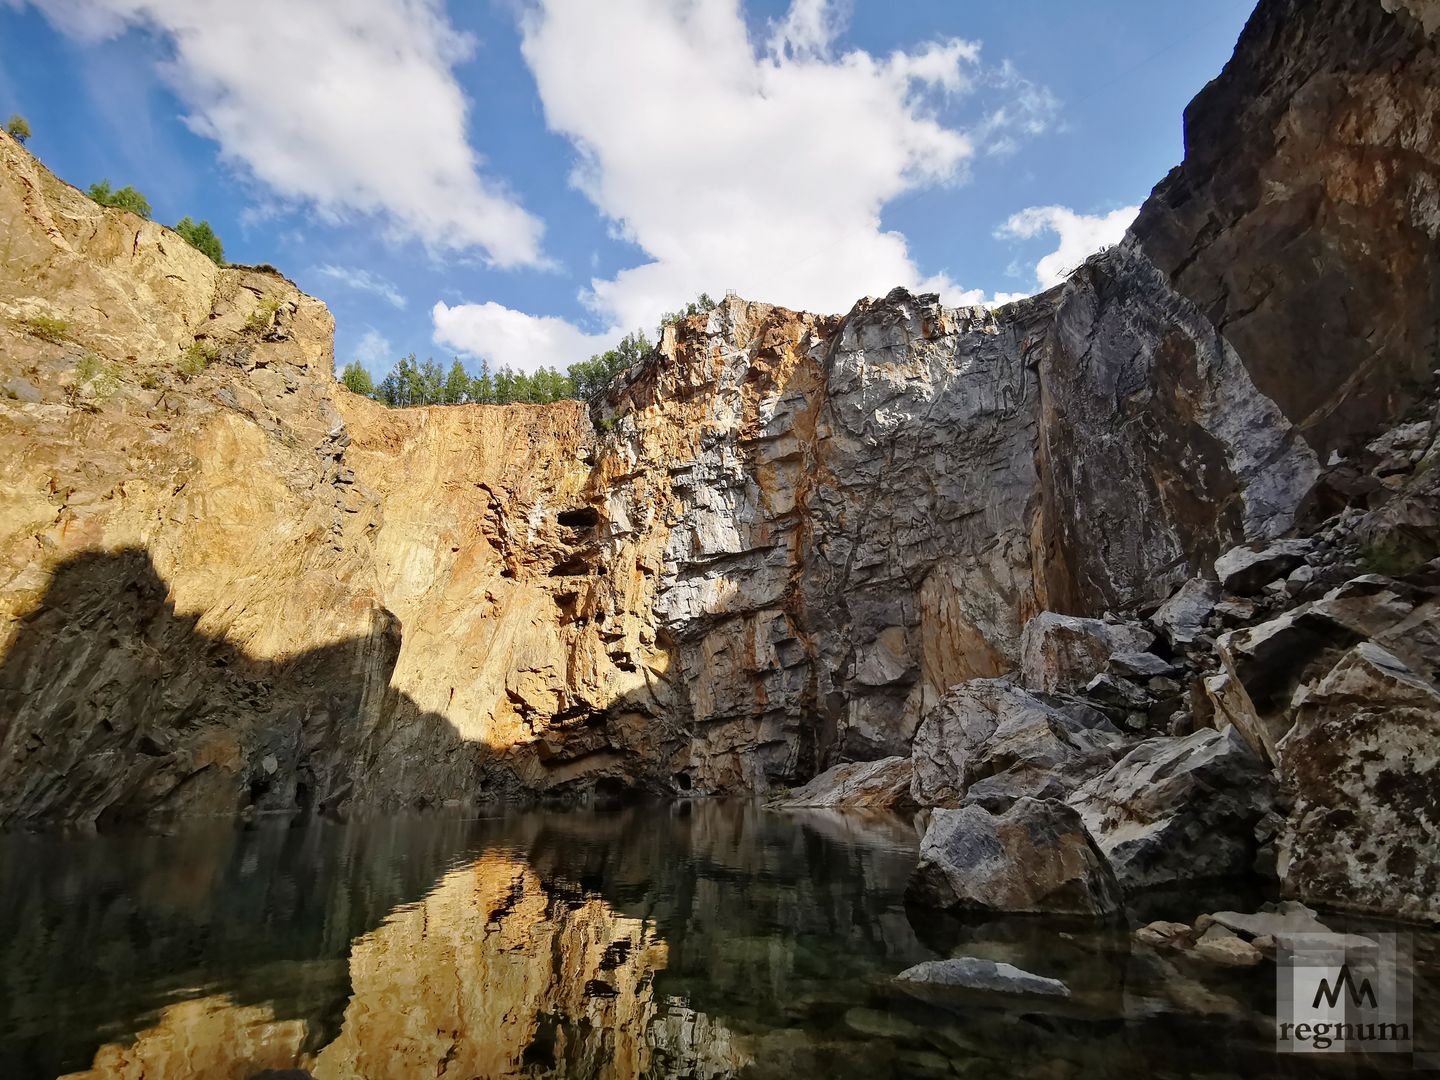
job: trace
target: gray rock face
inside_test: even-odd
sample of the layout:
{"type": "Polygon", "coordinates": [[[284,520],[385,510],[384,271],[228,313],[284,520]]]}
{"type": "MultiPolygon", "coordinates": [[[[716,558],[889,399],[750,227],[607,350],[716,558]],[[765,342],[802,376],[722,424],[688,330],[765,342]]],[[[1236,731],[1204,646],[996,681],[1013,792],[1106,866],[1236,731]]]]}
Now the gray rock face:
{"type": "Polygon", "coordinates": [[[1103,716],[1082,706],[1061,710],[1005,679],[972,681],[952,688],[922,723],[914,739],[912,795],[920,806],[956,806],[982,781],[987,787],[978,795],[991,803],[1024,795],[1061,796],[1086,778],[1109,767],[1124,740],[1103,716]]]}
{"type": "Polygon", "coordinates": [[[960,957],[943,960],[922,962],[902,972],[895,978],[903,983],[915,983],[932,986],[1058,997],[1070,997],[1070,991],[1062,981],[1034,974],[1006,963],[974,957],[960,957]]]}
{"type": "Polygon", "coordinates": [[[1203,729],[1183,738],[1158,738],[1139,743],[1107,772],[1084,785],[1069,798],[1126,891],[1187,881],[1239,876],[1249,873],[1254,856],[1254,825],[1269,811],[1274,796],[1268,767],[1236,734],[1203,729]]]}
{"type": "Polygon", "coordinates": [[[1366,641],[1347,653],[1305,698],[1297,710],[1294,726],[1279,744],[1281,780],[1296,798],[1280,841],[1279,873],[1287,894],[1330,905],[1430,920],[1440,918],[1440,810],[1435,796],[1440,769],[1440,692],[1380,647],[1366,641]]]}
{"type": "Polygon", "coordinates": [[[1119,910],[1122,892],[1102,854],[1098,851],[1076,812],[1062,803],[1021,797],[1004,814],[994,815],[979,806],[935,810],[921,846],[919,863],[907,889],[907,899],[927,906],[966,911],[1045,913],[1101,917],[1119,910]]]}
{"type": "Polygon", "coordinates": [[[859,809],[900,810],[912,808],[914,804],[911,793],[912,773],[911,759],[904,757],[891,757],[869,762],[844,763],[827,770],[802,787],[777,800],[776,805],[784,807],[843,807],[859,809]]]}
{"type": "Polygon", "coordinates": [[[1140,627],[1109,624],[1096,619],[1085,619],[1044,611],[1026,622],[1021,639],[1021,679],[1032,690],[1050,693],[1073,692],[1082,689],[1104,669],[1113,655],[1144,652],[1153,643],[1154,635],[1140,627]]]}

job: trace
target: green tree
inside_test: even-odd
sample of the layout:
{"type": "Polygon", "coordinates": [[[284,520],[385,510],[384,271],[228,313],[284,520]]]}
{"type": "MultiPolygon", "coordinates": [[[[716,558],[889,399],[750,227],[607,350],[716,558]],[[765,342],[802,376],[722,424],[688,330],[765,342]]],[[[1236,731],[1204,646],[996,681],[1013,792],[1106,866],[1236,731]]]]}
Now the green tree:
{"type": "Polygon", "coordinates": [[[581,362],[570,366],[568,370],[572,394],[582,399],[589,399],[603,390],[617,374],[636,365],[652,351],[652,347],[642,331],[637,330],[625,336],[614,349],[591,357],[589,361],[581,362]]]}
{"type": "Polygon", "coordinates": [[[100,205],[126,210],[148,220],[151,214],[151,207],[146,198],[138,191],[129,185],[117,190],[113,190],[109,181],[105,180],[92,184],[87,195],[100,205]]]}
{"type": "Polygon", "coordinates": [[[365,368],[357,361],[352,361],[342,369],[341,381],[351,392],[366,396],[374,396],[376,391],[373,379],[365,368]]]}
{"type": "Polygon", "coordinates": [[[445,404],[459,404],[469,399],[471,391],[471,381],[460,360],[455,358],[443,385],[443,399],[445,404]]]}
{"type": "Polygon", "coordinates": [[[188,215],[174,226],[174,231],[194,247],[210,258],[218,265],[224,266],[225,262],[222,243],[207,221],[194,222],[188,215]]]}
{"type": "Polygon", "coordinates": [[[4,127],[6,132],[19,143],[23,145],[31,137],[31,129],[26,119],[18,113],[13,113],[4,127]]]}
{"type": "Polygon", "coordinates": [[[661,317],[660,328],[662,332],[666,326],[697,314],[707,313],[715,308],[716,302],[706,293],[702,292],[697,298],[676,311],[667,313],[661,317]]]}
{"type": "Polygon", "coordinates": [[[479,373],[471,381],[471,387],[469,397],[469,401],[485,404],[495,404],[495,386],[488,359],[482,359],[479,366],[479,373]]]}

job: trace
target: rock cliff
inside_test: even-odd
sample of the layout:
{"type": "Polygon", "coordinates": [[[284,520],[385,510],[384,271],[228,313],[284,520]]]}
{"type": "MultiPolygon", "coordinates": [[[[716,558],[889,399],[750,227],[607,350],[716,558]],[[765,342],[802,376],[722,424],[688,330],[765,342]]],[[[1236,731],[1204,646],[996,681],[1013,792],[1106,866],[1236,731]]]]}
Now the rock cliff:
{"type": "MultiPolygon", "coordinates": [[[[0,653],[0,824],[303,807],[336,809],[543,796],[756,792],[802,783],[836,762],[901,757],[955,685],[1013,674],[1031,616],[1138,616],[1213,588],[1218,556],[1308,530],[1348,507],[1378,507],[1376,474],[1353,468],[1364,445],[1435,400],[1432,369],[1440,344],[1440,60],[1431,6],[1418,0],[1262,0],[1226,69],[1186,111],[1187,158],[1154,192],[1125,242],[1088,260],[1059,288],[993,312],[897,291],[832,317],[733,298],[667,329],[659,349],[590,404],[385,410],[334,383],[329,313],[270,268],[217,268],[161,226],[93,204],[0,134],[0,207],[8,245],[0,298],[0,653]]],[[[1426,493],[1383,510],[1427,559],[1426,493]]],[[[1184,699],[1187,726],[1214,722],[1199,689],[1184,699]]]]}

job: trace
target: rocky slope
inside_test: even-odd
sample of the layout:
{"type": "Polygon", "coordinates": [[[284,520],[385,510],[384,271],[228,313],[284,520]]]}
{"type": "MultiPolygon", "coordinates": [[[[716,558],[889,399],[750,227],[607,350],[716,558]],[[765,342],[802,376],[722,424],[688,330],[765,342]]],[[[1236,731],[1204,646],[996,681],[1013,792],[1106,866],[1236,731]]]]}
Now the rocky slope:
{"type": "MultiPolygon", "coordinates": [[[[94,205],[0,135],[0,208],[8,243],[0,303],[0,561],[0,824],[303,807],[334,809],[549,795],[756,792],[802,783],[834,763],[915,755],[913,792],[922,804],[964,802],[974,784],[1001,815],[1018,794],[1068,798],[1143,737],[1233,725],[1303,814],[1329,813],[1341,796],[1306,777],[1336,771],[1299,748],[1331,744],[1345,703],[1370,692],[1405,694],[1417,746],[1403,767],[1424,778],[1435,657],[1396,645],[1429,616],[1428,579],[1405,577],[1436,554],[1429,412],[1440,332],[1440,149],[1435,11],[1429,0],[1264,0],[1225,71],[1187,110],[1187,159],[1156,190],[1124,243],[1087,261],[1061,288],[1001,310],[952,309],[900,290],[833,318],[733,298],[668,330],[658,352],[591,404],[386,410],[334,384],[328,313],[269,268],[217,268],[162,227],[94,205]],[[1235,630],[1280,614],[1281,597],[1318,600],[1368,567],[1394,581],[1348,587],[1409,606],[1397,621],[1352,628],[1305,671],[1276,676],[1305,702],[1249,687],[1238,638],[1217,642],[1207,617],[1235,630]],[[1312,577],[1253,603],[1231,575],[1234,547],[1320,533],[1326,543],[1272,556],[1312,577]],[[1054,751],[1018,787],[1006,780],[999,702],[1054,751]],[[1164,602],[1159,651],[1058,617],[1146,617],[1164,602]],[[1347,651],[1371,640],[1399,663],[1347,651]]],[[[1118,776],[1075,811],[1086,828],[1136,802],[1118,776]]],[[[1339,871],[1296,841],[1286,862],[1329,882],[1339,871]]],[[[1230,742],[1195,747],[1197,776],[1234,753],[1230,742]]],[[[1248,803],[1215,810],[1214,820],[1255,822],[1248,803]]]]}

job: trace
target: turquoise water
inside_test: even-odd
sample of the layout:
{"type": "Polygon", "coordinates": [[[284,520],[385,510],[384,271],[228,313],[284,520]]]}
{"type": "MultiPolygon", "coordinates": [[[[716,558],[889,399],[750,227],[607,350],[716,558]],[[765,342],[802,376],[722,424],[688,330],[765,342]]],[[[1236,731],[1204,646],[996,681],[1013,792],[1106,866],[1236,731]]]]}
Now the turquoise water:
{"type": "MultiPolygon", "coordinates": [[[[1015,918],[965,922],[906,907],[903,894],[918,843],[909,822],[812,812],[772,812],[750,803],[698,802],[593,814],[524,813],[497,819],[421,816],[350,822],[268,821],[147,835],[0,837],[0,1077],[196,1077],[479,1077],[938,1077],[1355,1076],[1409,1074],[1410,1058],[1275,1055],[1273,1048],[1274,967],[1221,971],[1131,948],[1128,930],[1015,918]],[[983,956],[1066,981],[1073,995],[1063,1002],[981,992],[907,993],[892,977],[916,962],[952,955],[983,956]]],[[[1418,1037],[1423,1044],[1435,998],[1435,937],[1416,933],[1418,1037]]],[[[1236,899],[1193,896],[1163,899],[1132,918],[1193,914],[1236,899]]]]}

